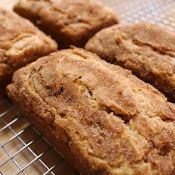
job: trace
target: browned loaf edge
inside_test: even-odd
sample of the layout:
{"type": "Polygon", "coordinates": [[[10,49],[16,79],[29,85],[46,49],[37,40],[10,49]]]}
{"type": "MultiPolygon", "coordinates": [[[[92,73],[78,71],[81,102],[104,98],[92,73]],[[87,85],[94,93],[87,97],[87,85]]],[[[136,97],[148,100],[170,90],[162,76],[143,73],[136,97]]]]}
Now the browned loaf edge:
{"type": "Polygon", "coordinates": [[[95,54],[79,49],[70,49],[57,52],[42,58],[15,72],[12,83],[7,88],[8,95],[21,110],[26,117],[37,127],[67,161],[77,170],[82,174],[87,175],[142,175],[172,175],[175,171],[174,146],[175,148],[175,106],[167,101],[166,97],[150,85],[138,79],[129,71],[101,60],[95,54]]]}
{"type": "Polygon", "coordinates": [[[115,14],[109,8],[105,7],[101,2],[94,0],[73,0],[75,1],[70,0],[48,1],[42,0],[38,1],[26,0],[19,0],[14,9],[17,13],[26,18],[27,18],[37,25],[41,29],[52,36],[58,42],[61,47],[67,47],[71,45],[83,46],[89,38],[95,34],[95,33],[101,29],[112,25],[118,23],[118,20],[115,14]]]}
{"type": "Polygon", "coordinates": [[[136,24],[115,26],[105,29],[96,34],[86,45],[86,49],[96,53],[104,59],[115,64],[118,64],[125,68],[132,70],[132,72],[142,79],[152,84],[153,85],[174,101],[175,99],[175,33],[167,31],[167,30],[151,24],[143,23],[136,24]]]}
{"type": "Polygon", "coordinates": [[[4,88],[10,80],[11,76],[14,71],[30,62],[31,62],[37,59],[38,57],[46,55],[52,52],[57,50],[57,44],[49,37],[48,37],[43,33],[38,30],[32,23],[25,19],[12,12],[7,11],[1,8],[0,9],[0,96],[5,93],[4,92],[4,88]]]}

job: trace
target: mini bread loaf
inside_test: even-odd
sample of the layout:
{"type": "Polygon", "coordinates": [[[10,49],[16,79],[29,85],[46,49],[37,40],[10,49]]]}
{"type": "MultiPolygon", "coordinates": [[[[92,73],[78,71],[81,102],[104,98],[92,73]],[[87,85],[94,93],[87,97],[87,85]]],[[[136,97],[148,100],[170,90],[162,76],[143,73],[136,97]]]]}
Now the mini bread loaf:
{"type": "Polygon", "coordinates": [[[116,65],[109,64],[90,52],[75,48],[73,49],[60,51],[39,59],[38,60],[15,72],[12,83],[7,88],[8,95],[19,108],[22,112],[43,134],[66,160],[77,170],[84,175],[173,175],[175,171],[175,105],[168,102],[166,97],[153,87],[134,76],[131,72],[116,65]]]}
{"type": "Polygon", "coordinates": [[[48,1],[44,0],[19,0],[19,1],[14,8],[15,11],[22,16],[29,19],[45,32],[49,34],[58,42],[60,47],[67,47],[70,45],[84,46],[87,40],[98,31],[103,28],[116,24],[118,20],[115,14],[109,8],[105,7],[102,3],[97,0],[52,0],[48,1]]]}
{"type": "Polygon", "coordinates": [[[172,100],[175,101],[175,33],[166,30],[157,26],[151,24],[143,23],[136,24],[115,26],[105,29],[96,34],[92,39],[90,39],[86,46],[86,49],[93,52],[97,54],[102,58],[114,64],[118,64],[124,68],[132,70],[133,73],[145,81],[150,83],[160,90],[172,100]]]}
{"type": "Polygon", "coordinates": [[[46,55],[52,52],[57,50],[57,44],[51,39],[37,29],[32,23],[25,19],[12,12],[9,12],[1,8],[0,9],[0,96],[4,95],[5,89],[5,87],[9,82],[14,71],[30,62],[31,62],[37,59],[38,57],[46,55]]]}

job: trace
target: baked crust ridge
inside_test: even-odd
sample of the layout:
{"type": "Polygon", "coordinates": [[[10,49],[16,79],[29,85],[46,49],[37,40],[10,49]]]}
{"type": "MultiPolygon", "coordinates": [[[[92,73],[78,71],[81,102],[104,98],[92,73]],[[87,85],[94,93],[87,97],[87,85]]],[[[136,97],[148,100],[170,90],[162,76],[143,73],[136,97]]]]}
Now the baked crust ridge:
{"type": "Polygon", "coordinates": [[[136,23],[138,24],[123,25],[110,27],[99,32],[95,36],[90,39],[86,45],[86,49],[93,52],[97,54],[102,58],[112,63],[117,64],[123,67],[132,71],[136,75],[140,78],[154,86],[166,95],[170,100],[175,101],[175,73],[174,69],[175,65],[175,33],[168,31],[165,29],[152,24],[144,23],[136,23]]]}

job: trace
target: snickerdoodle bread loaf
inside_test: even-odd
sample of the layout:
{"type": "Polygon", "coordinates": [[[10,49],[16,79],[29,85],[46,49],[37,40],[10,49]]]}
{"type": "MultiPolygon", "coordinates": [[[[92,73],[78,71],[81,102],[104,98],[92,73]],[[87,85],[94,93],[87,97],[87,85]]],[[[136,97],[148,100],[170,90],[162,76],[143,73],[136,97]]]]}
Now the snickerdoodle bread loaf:
{"type": "Polygon", "coordinates": [[[10,82],[11,76],[14,71],[30,62],[31,62],[37,59],[38,57],[46,55],[54,51],[56,51],[57,47],[57,45],[51,38],[47,36],[43,33],[38,30],[32,23],[25,19],[12,12],[7,11],[1,8],[0,9],[0,96],[4,95],[5,90],[5,86],[10,82]]]}
{"type": "Polygon", "coordinates": [[[175,105],[167,101],[166,97],[150,85],[137,78],[128,71],[116,65],[109,64],[90,52],[78,49],[71,49],[57,52],[45,57],[41,58],[27,66],[15,72],[12,83],[8,86],[7,90],[9,96],[22,112],[43,134],[66,160],[77,170],[84,175],[173,175],[175,171],[175,105]]]}
{"type": "Polygon", "coordinates": [[[100,2],[97,0],[54,0],[50,1],[42,0],[19,0],[19,1],[14,8],[15,11],[22,16],[28,18],[44,31],[52,36],[58,42],[61,47],[67,47],[72,44],[72,45],[83,46],[89,38],[101,29],[112,25],[118,23],[118,20],[114,12],[110,9],[106,7],[100,2]]]}
{"type": "Polygon", "coordinates": [[[94,52],[104,59],[115,64],[118,64],[125,68],[132,70],[132,72],[145,81],[150,83],[160,90],[174,101],[175,99],[175,33],[167,31],[167,30],[151,24],[143,23],[136,24],[115,26],[105,29],[96,34],[92,39],[90,39],[86,46],[86,49],[94,52]]]}

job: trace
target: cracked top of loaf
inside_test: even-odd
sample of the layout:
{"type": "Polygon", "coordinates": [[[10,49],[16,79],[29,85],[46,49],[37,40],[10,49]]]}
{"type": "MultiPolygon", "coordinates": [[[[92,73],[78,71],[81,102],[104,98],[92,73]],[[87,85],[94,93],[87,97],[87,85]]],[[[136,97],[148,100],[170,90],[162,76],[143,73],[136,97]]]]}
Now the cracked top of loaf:
{"type": "Polygon", "coordinates": [[[150,83],[172,99],[175,100],[175,37],[175,33],[167,30],[166,28],[160,27],[152,24],[146,23],[135,23],[137,24],[121,25],[116,25],[105,29],[98,32],[95,36],[90,39],[86,45],[86,49],[93,52],[97,54],[102,58],[112,63],[117,64],[127,69],[133,70],[131,71],[145,81],[150,83]]]}
{"type": "Polygon", "coordinates": [[[19,1],[14,8],[15,11],[21,15],[29,19],[37,25],[43,30],[47,33],[51,34],[58,42],[62,46],[66,46],[70,44],[79,45],[84,44],[87,40],[89,38],[95,33],[101,29],[111,25],[115,24],[119,21],[116,16],[112,10],[104,6],[101,2],[94,0],[36,0],[19,0],[19,1]]]}
{"type": "Polygon", "coordinates": [[[23,112],[27,112],[28,117],[32,116],[47,124],[46,126],[54,138],[54,142],[61,140],[61,145],[65,145],[66,149],[60,147],[56,147],[65,158],[81,172],[85,174],[116,175],[143,175],[172,175],[175,171],[175,161],[174,157],[175,153],[174,149],[175,145],[175,106],[167,101],[166,97],[150,85],[137,78],[129,71],[117,66],[107,63],[92,53],[79,49],[74,48],[57,52],[42,58],[17,71],[14,75],[12,84],[8,86],[8,93],[15,103],[19,105],[23,112]],[[67,152],[68,149],[73,157],[66,156],[67,152]]]}
{"type": "Polygon", "coordinates": [[[12,12],[7,11],[1,8],[0,9],[0,87],[5,86],[8,81],[10,80],[11,76],[12,73],[17,69],[23,66],[41,56],[43,56],[57,50],[57,44],[49,37],[48,37],[43,33],[38,30],[32,23],[25,19],[12,12]]]}

